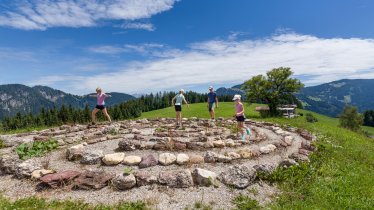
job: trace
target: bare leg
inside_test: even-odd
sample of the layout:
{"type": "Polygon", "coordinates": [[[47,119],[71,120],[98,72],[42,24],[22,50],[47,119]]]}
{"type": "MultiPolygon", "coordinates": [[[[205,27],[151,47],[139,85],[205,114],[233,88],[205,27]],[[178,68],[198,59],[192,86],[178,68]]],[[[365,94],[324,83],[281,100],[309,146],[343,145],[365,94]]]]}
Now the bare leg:
{"type": "Polygon", "coordinates": [[[109,121],[110,122],[111,122],[111,118],[108,113],[106,108],[105,107],[102,111],[106,117],[109,121]]]}
{"type": "Polygon", "coordinates": [[[100,110],[96,108],[94,108],[94,110],[92,112],[91,119],[92,117],[92,122],[95,123],[96,121],[96,113],[100,110]]]}
{"type": "Polygon", "coordinates": [[[238,122],[238,128],[241,134],[242,137],[244,134],[244,130],[243,129],[244,127],[243,122],[238,122]]]}
{"type": "Polygon", "coordinates": [[[181,112],[177,111],[176,112],[176,116],[177,126],[179,123],[179,115],[180,117],[179,113],[181,112]]]}
{"type": "Polygon", "coordinates": [[[181,112],[177,113],[179,114],[179,124],[181,127],[182,123],[182,113],[181,112]]]}

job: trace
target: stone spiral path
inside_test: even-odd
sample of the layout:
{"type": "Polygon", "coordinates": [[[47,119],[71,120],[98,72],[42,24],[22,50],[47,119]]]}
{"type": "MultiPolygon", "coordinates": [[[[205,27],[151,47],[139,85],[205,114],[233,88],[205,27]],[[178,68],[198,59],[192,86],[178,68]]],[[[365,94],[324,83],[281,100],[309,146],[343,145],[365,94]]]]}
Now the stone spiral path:
{"type": "Polygon", "coordinates": [[[220,119],[214,122],[203,119],[192,118],[183,120],[183,127],[176,129],[174,119],[164,119],[125,121],[93,126],[78,125],[55,128],[42,131],[13,135],[4,135],[0,137],[8,147],[0,150],[0,191],[12,198],[24,197],[34,195],[54,199],[80,199],[92,203],[109,203],[124,200],[143,200],[157,209],[183,209],[198,201],[209,203],[214,207],[226,209],[232,207],[231,200],[240,193],[249,194],[263,204],[271,201],[277,194],[276,186],[270,186],[256,178],[257,172],[270,172],[279,166],[288,167],[302,161],[308,161],[308,154],[315,149],[311,143],[316,137],[305,131],[290,127],[282,128],[275,124],[263,122],[246,121],[246,125],[250,127],[252,133],[242,142],[235,131],[236,122],[220,119]],[[21,161],[14,150],[21,143],[37,141],[46,141],[53,138],[58,141],[59,149],[44,156],[21,161]],[[257,191],[253,195],[248,192],[257,191]]]}

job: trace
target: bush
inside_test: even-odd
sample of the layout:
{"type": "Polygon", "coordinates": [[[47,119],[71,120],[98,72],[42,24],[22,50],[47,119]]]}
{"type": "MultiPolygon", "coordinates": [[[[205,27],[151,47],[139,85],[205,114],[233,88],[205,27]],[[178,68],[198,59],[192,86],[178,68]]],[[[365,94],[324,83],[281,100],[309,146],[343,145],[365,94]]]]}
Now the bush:
{"type": "Polygon", "coordinates": [[[306,121],[310,123],[314,123],[319,121],[318,120],[313,114],[309,113],[307,113],[306,116],[306,121]]]}
{"type": "Polygon", "coordinates": [[[28,159],[32,157],[39,156],[41,156],[53,150],[57,149],[58,145],[57,141],[53,139],[51,139],[47,141],[40,141],[29,143],[24,143],[20,145],[16,148],[16,152],[22,160],[28,159]]]}
{"type": "Polygon", "coordinates": [[[340,116],[339,121],[339,125],[342,127],[356,132],[360,130],[363,123],[363,115],[359,114],[357,110],[357,107],[351,106],[346,106],[340,116]]]}

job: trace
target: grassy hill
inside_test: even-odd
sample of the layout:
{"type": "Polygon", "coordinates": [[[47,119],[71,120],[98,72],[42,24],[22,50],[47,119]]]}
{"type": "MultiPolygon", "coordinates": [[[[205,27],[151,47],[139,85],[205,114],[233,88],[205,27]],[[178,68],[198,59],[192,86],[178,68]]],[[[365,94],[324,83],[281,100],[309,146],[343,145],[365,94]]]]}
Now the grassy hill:
{"type": "MultiPolygon", "coordinates": [[[[275,204],[269,207],[276,209],[371,209],[374,205],[374,141],[366,136],[338,127],[338,119],[303,110],[298,111],[304,114],[308,112],[312,113],[318,119],[317,123],[307,123],[304,116],[294,119],[272,118],[267,118],[266,121],[275,122],[284,125],[290,125],[301,128],[304,128],[318,135],[317,145],[318,151],[313,154],[311,158],[311,163],[292,168],[285,170],[279,169],[268,181],[278,183],[283,192],[275,204]]],[[[193,104],[188,108],[183,106],[183,117],[195,117],[208,118],[209,114],[205,104],[193,104]]],[[[144,113],[140,118],[174,117],[175,113],[173,107],[144,113]]],[[[233,113],[233,103],[220,103],[220,107],[216,111],[218,117],[232,117],[233,113]]],[[[256,105],[245,105],[247,117],[257,120],[262,120],[254,110],[256,105]]],[[[364,127],[364,130],[374,133],[374,128],[364,127]]]]}

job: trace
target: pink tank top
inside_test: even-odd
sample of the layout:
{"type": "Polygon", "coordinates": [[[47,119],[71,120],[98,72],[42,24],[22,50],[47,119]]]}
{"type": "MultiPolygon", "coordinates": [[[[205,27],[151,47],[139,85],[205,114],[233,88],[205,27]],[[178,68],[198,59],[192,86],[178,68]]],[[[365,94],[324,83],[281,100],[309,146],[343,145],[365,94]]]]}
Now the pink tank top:
{"type": "Polygon", "coordinates": [[[97,94],[97,105],[105,105],[105,101],[104,101],[106,97],[106,96],[103,92],[102,94],[98,95],[100,94],[97,94]]]}
{"type": "MultiPolygon", "coordinates": [[[[239,113],[243,111],[243,105],[241,104],[237,104],[235,105],[236,111],[236,113],[239,113]]],[[[245,114],[240,114],[242,115],[238,115],[238,116],[242,116],[245,114]]]]}

